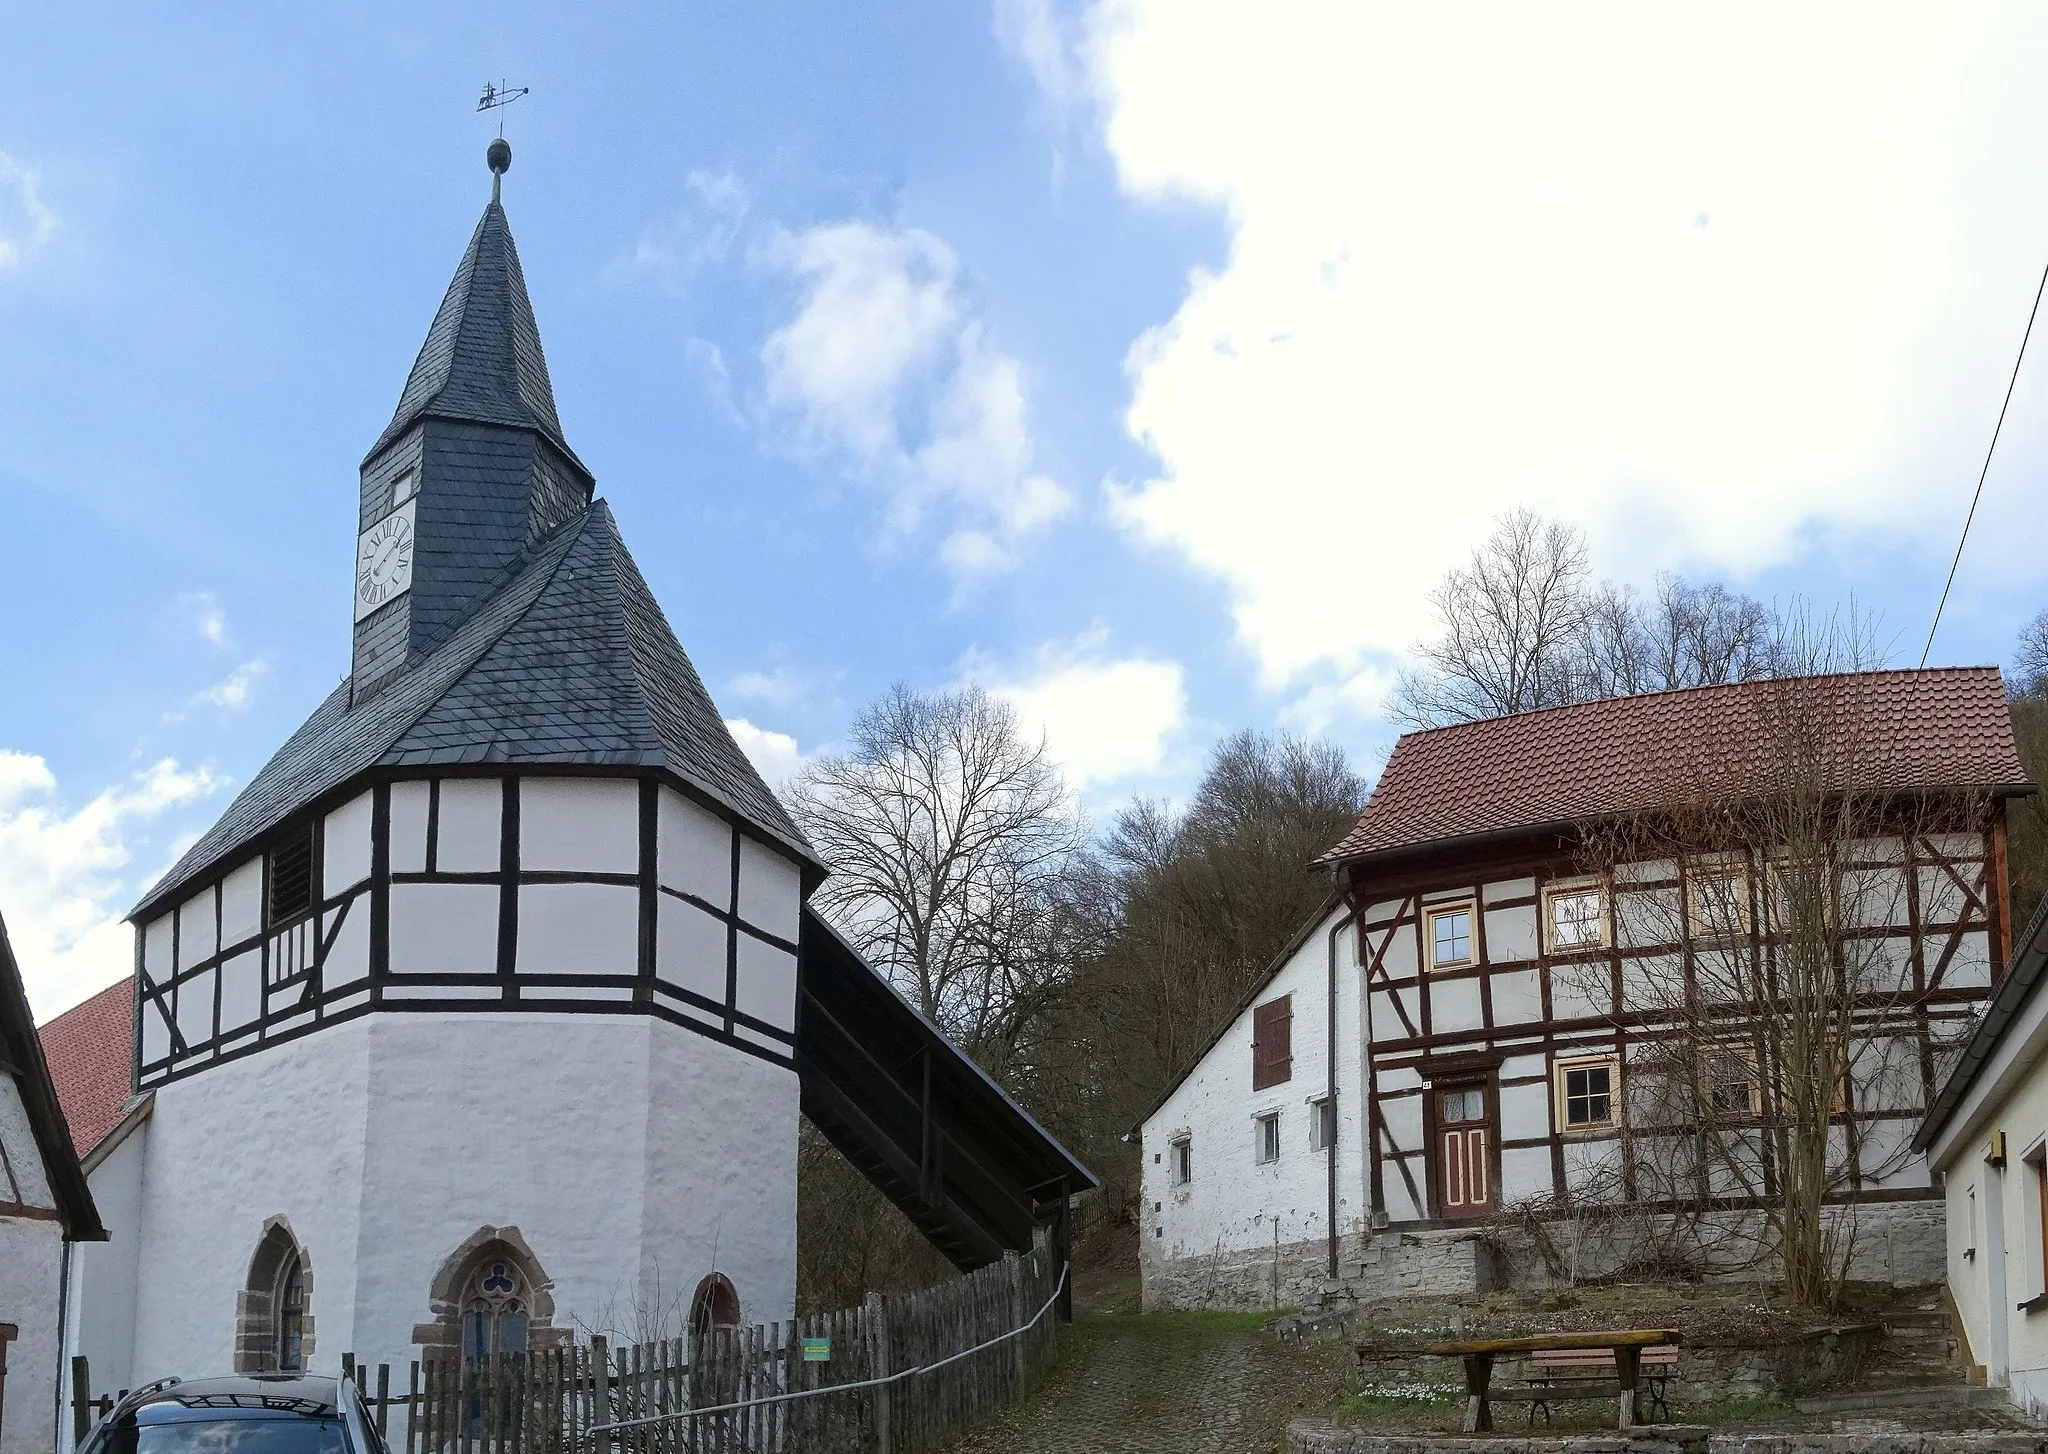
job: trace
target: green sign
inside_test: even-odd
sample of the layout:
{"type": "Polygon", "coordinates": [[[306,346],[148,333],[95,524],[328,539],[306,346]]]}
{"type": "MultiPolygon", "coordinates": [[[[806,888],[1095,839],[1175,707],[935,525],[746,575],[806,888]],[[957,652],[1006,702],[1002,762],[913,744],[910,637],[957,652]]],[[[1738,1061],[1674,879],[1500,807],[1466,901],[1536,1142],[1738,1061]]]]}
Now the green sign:
{"type": "Polygon", "coordinates": [[[801,1343],[801,1358],[804,1363],[821,1363],[830,1361],[831,1353],[831,1340],[827,1338],[802,1338],[801,1343]]]}

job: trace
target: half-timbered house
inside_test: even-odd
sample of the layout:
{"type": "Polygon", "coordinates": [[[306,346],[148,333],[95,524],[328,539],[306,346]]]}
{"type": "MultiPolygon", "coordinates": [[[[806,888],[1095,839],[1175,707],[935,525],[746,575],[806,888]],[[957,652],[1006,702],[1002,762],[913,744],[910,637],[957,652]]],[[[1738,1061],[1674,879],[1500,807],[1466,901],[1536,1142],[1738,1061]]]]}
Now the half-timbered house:
{"type": "Polygon", "coordinates": [[[1280,971],[1143,1126],[1148,1294],[1156,1303],[1260,1300],[1277,1283],[1290,1303],[1320,1282],[1384,1291],[1457,1289],[1492,1279],[1602,1273],[1635,1260],[1729,1272],[1770,1265],[1758,1215],[1784,1173],[1767,1128],[1802,1087],[1758,987],[1790,972],[1798,926],[1814,923],[1839,987],[1840,1071],[1824,1089],[1830,1217],[1854,1206],[1853,1234],[1834,1243],[1854,1276],[1929,1283],[1942,1275],[1942,1204],[1911,1138],[1944,1056],[1968,1029],[2008,952],[2003,801],[2027,787],[1995,668],[1884,672],[1701,688],[1576,705],[1409,734],[1400,739],[1357,825],[1326,857],[1356,950],[1333,990],[1356,1005],[1337,1056],[1354,1060],[1364,1103],[1355,1118],[1341,1106],[1329,1158],[1339,1212],[1291,1250],[1260,1207],[1206,1212],[1199,1180],[1257,1185],[1260,1057],[1244,1043],[1277,993],[1280,971]],[[1836,841],[1787,847],[1780,832],[1687,835],[1687,821],[1723,829],[1737,816],[1714,805],[1754,805],[1807,786],[1845,828],[1836,841]],[[1796,699],[1820,727],[1812,781],[1794,784],[1784,704],[1796,699]],[[1200,1129],[1180,1109],[1195,1082],[1216,1101],[1200,1129]],[[1813,866],[1814,912],[1800,908],[1804,866],[1813,866]],[[1262,1235],[1269,1269],[1245,1257],[1262,1235]]]}
{"type": "Polygon", "coordinates": [[[827,870],[728,732],[562,428],[497,183],[387,424],[359,467],[350,673],[133,912],[137,957],[119,1080],[108,1074],[96,1016],[58,1027],[63,1078],[103,1134],[89,1155],[117,1216],[116,1243],[75,1270],[71,1347],[95,1368],[93,1393],[162,1376],[460,1358],[564,1344],[578,1327],[682,1335],[718,1323],[788,1319],[795,1300],[797,1126],[808,1115],[962,1268],[1026,1247],[1093,1178],[863,962],[805,903],[827,870]]]}

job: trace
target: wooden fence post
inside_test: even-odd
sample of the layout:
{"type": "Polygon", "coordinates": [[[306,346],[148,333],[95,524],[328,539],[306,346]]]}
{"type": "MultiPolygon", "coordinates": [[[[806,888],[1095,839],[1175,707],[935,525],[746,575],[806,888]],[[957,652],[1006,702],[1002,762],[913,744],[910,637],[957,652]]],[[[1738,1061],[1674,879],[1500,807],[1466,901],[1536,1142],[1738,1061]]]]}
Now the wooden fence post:
{"type": "MultiPolygon", "coordinates": [[[[879,1293],[870,1293],[865,1303],[869,1329],[871,1378],[885,1378],[891,1371],[891,1354],[884,1300],[879,1293]]],[[[892,1454],[892,1427],[893,1385],[883,1383],[874,1388],[876,1454],[892,1454]]]]}
{"type": "MultiPolygon", "coordinates": [[[[590,1353],[592,1374],[592,1410],[591,1427],[610,1422],[609,1359],[606,1340],[602,1335],[592,1335],[590,1353]]],[[[601,1454],[613,1444],[614,1432],[596,1435],[593,1454],[601,1454]]]]}
{"type": "Polygon", "coordinates": [[[74,1448],[82,1446],[90,1430],[89,1416],[91,1407],[89,1362],[85,1355],[75,1355],[71,1361],[73,1396],[74,1448]]]}
{"type": "Polygon", "coordinates": [[[390,1369],[387,1363],[379,1363],[376,1382],[377,1402],[376,1427],[380,1442],[384,1442],[388,1446],[388,1420],[390,1369]]]}

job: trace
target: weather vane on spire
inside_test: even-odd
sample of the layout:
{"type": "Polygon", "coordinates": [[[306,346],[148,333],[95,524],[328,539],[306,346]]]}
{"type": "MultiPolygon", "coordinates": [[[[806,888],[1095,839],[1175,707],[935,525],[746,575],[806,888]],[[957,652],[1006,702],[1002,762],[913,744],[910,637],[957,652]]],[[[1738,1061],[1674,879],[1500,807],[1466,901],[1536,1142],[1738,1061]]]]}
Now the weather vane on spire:
{"type": "MultiPolygon", "coordinates": [[[[502,177],[511,164],[511,148],[503,136],[503,115],[499,119],[499,135],[487,148],[487,164],[493,175],[493,203],[499,202],[502,177]]],[[[529,94],[529,87],[512,87],[502,79],[495,85],[487,81],[484,85],[476,110],[480,113],[505,107],[529,94]]]]}

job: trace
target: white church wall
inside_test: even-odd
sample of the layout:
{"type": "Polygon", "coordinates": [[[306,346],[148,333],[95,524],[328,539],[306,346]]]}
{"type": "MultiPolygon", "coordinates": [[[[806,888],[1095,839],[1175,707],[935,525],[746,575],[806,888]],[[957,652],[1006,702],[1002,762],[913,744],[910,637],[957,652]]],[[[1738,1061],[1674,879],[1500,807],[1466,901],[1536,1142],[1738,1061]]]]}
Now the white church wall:
{"type": "Polygon", "coordinates": [[[500,890],[494,884],[393,883],[389,897],[389,962],[393,973],[460,973],[496,975],[500,890]]]}
{"type": "Polygon", "coordinates": [[[731,860],[733,833],[728,823],[665,786],[660,792],[657,818],[658,880],[663,887],[687,894],[723,908],[729,907],[731,898],[731,860]]]}
{"type": "Polygon", "coordinates": [[[520,864],[523,871],[635,874],[639,866],[638,814],[639,782],[631,779],[529,778],[520,783],[520,864]]]}
{"type": "Polygon", "coordinates": [[[223,947],[231,947],[255,936],[262,928],[263,900],[263,864],[259,856],[240,866],[224,878],[221,885],[220,940],[223,947]]]}
{"type": "Polygon", "coordinates": [[[437,871],[444,873],[482,873],[498,871],[502,865],[501,848],[503,833],[504,791],[500,780],[493,778],[451,778],[440,781],[437,833],[437,871]]]}
{"type": "Polygon", "coordinates": [[[722,1002],[725,996],[727,932],[726,925],[693,904],[665,894],[659,897],[656,942],[656,975],[661,982],[722,1002]]]}
{"type": "Polygon", "coordinates": [[[324,894],[333,897],[368,879],[372,868],[371,829],[375,794],[365,791],[328,814],[324,821],[322,849],[324,894]]]}
{"type": "Polygon", "coordinates": [[[371,1021],[359,1020],[159,1087],[148,1131],[143,1169],[131,1377],[135,1381],[226,1372],[233,1368],[237,1300],[267,1217],[282,1214],[308,1252],[314,1275],[310,1311],[315,1320],[315,1367],[333,1373],[352,1333],[354,1258],[362,1199],[366,1104],[366,1051],[371,1021]]]}
{"type": "Polygon", "coordinates": [[[792,944],[797,940],[802,898],[800,873],[794,862],[767,846],[743,837],[740,846],[740,875],[737,911],[744,921],[792,944]]]}
{"type": "Polygon", "coordinates": [[[785,1031],[793,1031],[797,974],[796,958],[791,952],[742,933],[737,942],[738,959],[735,980],[735,1008],[785,1031]]]}
{"type": "Polygon", "coordinates": [[[4,1172],[0,1172],[0,1201],[19,1201],[28,1206],[49,1209],[55,1206],[50,1184],[25,1106],[22,1101],[11,1068],[0,1064],[0,1148],[5,1154],[5,1169],[12,1172],[14,1187],[11,1194],[4,1172]]]}
{"type": "MultiPolygon", "coordinates": [[[[1190,1299],[1174,1264],[1325,1238],[1328,1218],[1327,1154],[1309,1149],[1315,1106],[1328,1090],[1328,926],[1342,915],[1334,911],[1298,947],[1273,979],[1234,1021],[1142,1128],[1141,1259],[1148,1307],[1190,1299]],[[1285,995],[1291,997],[1291,1075],[1287,1082],[1252,1090],[1253,1009],[1285,995]],[[1276,1161],[1259,1162],[1256,1117],[1278,1112],[1281,1152],[1276,1161]],[[1193,1175],[1185,1185],[1174,1183],[1173,1145],[1184,1137],[1189,1143],[1193,1175]]],[[[1366,1222],[1361,1033],[1354,949],[1348,927],[1338,943],[1338,1234],[1360,1233],[1366,1222]]]]}
{"type": "Polygon", "coordinates": [[[429,825],[432,814],[432,783],[425,781],[399,781],[391,784],[389,792],[389,853],[391,870],[396,873],[421,873],[427,870],[429,825]]]}
{"type": "Polygon", "coordinates": [[[639,893],[636,887],[606,884],[564,883],[560,884],[527,884],[520,887],[516,963],[519,974],[564,974],[631,975],[637,972],[639,893]]]}

